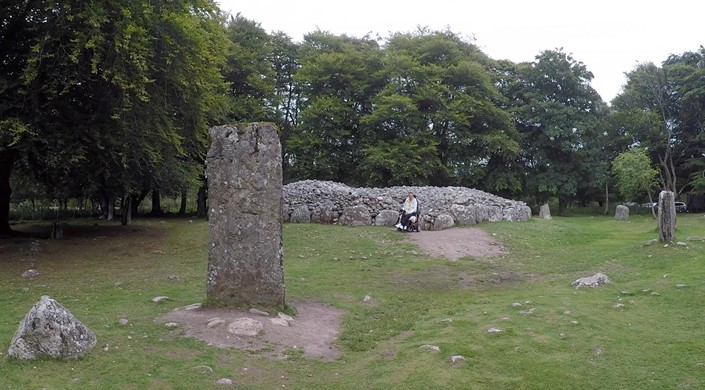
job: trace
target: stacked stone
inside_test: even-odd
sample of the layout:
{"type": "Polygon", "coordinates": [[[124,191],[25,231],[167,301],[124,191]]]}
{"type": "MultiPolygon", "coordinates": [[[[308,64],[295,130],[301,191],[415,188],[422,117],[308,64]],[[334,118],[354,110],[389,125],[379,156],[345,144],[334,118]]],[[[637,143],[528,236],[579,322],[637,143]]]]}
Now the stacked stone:
{"type": "Polygon", "coordinates": [[[325,181],[307,180],[284,185],[285,204],[282,217],[285,221],[303,223],[309,222],[328,223],[338,223],[342,220],[345,224],[372,224],[390,226],[397,222],[394,218],[408,192],[414,193],[418,199],[422,214],[422,227],[428,230],[438,230],[456,225],[470,225],[486,221],[525,221],[531,218],[531,209],[523,202],[510,200],[479,190],[462,187],[434,187],[400,186],[384,188],[353,188],[340,183],[325,181]],[[353,223],[347,214],[354,214],[356,219],[353,223]],[[369,223],[365,222],[367,218],[362,208],[369,214],[369,223]]]}

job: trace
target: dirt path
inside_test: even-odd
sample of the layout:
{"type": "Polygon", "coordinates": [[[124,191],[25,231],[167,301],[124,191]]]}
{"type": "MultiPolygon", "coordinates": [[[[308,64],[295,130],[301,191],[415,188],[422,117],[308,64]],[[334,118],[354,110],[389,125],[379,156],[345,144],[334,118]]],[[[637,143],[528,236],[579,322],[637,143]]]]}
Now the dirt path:
{"type": "Polygon", "coordinates": [[[408,240],[418,245],[420,249],[434,257],[445,258],[451,260],[457,260],[463,257],[483,258],[497,256],[507,252],[492,236],[480,229],[479,228],[455,228],[439,231],[422,231],[418,233],[407,233],[408,240]]]}
{"type": "MultiPolygon", "coordinates": [[[[331,306],[313,302],[293,302],[298,314],[288,327],[273,324],[268,317],[230,308],[185,310],[177,309],[157,320],[164,323],[171,322],[179,323],[175,331],[182,332],[187,336],[196,338],[216,347],[225,348],[229,347],[260,352],[273,358],[284,359],[288,349],[302,350],[304,356],[329,361],[337,359],[340,355],[336,342],[340,327],[340,318],[343,313],[331,306]],[[264,328],[260,335],[252,337],[235,336],[227,332],[228,324],[236,319],[247,317],[260,321],[264,328]],[[210,328],[206,325],[215,318],[222,319],[224,324],[210,328]]],[[[418,245],[420,249],[434,257],[445,258],[454,261],[464,257],[482,258],[496,256],[507,252],[491,236],[478,228],[454,228],[441,231],[424,231],[416,233],[398,233],[407,235],[407,240],[418,245]]]]}

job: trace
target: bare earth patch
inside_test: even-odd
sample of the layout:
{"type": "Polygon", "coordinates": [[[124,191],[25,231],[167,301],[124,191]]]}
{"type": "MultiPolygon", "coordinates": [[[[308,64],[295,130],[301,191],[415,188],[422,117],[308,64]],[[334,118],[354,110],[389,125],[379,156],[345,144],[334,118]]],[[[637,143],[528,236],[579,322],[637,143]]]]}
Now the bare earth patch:
{"type": "Polygon", "coordinates": [[[505,249],[490,235],[481,229],[469,227],[470,228],[453,228],[440,231],[423,231],[416,233],[408,233],[408,240],[416,244],[425,252],[434,257],[444,258],[455,261],[463,257],[483,258],[492,257],[507,253],[505,249]]]}
{"type": "Polygon", "coordinates": [[[286,358],[287,349],[303,351],[303,356],[329,361],[337,359],[341,353],[335,343],[340,329],[340,317],[343,312],[330,306],[313,302],[298,302],[292,304],[298,312],[288,327],[273,324],[270,320],[271,317],[250,313],[246,310],[227,308],[202,308],[191,310],[179,308],[158,319],[159,323],[176,322],[186,335],[204,341],[209,345],[221,348],[234,348],[262,353],[275,358],[286,358]],[[263,329],[258,336],[239,336],[228,333],[228,324],[239,318],[249,317],[262,323],[263,329]],[[208,323],[215,318],[223,319],[224,323],[208,329],[208,323]]]}
{"type": "MultiPolygon", "coordinates": [[[[343,312],[331,306],[307,301],[292,303],[298,312],[289,327],[273,324],[268,316],[250,313],[246,310],[227,308],[201,308],[193,310],[177,309],[158,319],[161,323],[174,322],[179,324],[178,328],[187,336],[196,338],[205,342],[209,345],[221,348],[234,348],[251,351],[275,358],[283,358],[293,350],[303,351],[303,356],[329,361],[335,360],[341,355],[336,343],[341,324],[340,318],[343,312]],[[239,336],[228,333],[228,324],[237,319],[248,317],[263,323],[263,330],[256,336],[239,336]],[[224,320],[222,324],[209,328],[208,323],[216,318],[224,320]]],[[[454,228],[441,231],[425,231],[407,234],[408,240],[418,245],[420,249],[434,257],[444,258],[455,261],[463,257],[486,258],[503,254],[507,251],[500,246],[492,236],[477,228],[454,228]]]]}

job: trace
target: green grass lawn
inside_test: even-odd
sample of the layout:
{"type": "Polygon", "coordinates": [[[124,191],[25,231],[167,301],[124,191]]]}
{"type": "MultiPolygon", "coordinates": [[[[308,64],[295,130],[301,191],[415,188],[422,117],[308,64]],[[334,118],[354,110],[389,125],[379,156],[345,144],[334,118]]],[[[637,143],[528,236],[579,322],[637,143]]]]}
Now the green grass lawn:
{"type": "MultiPolygon", "coordinates": [[[[313,361],[293,352],[286,360],[274,360],[236,349],[216,349],[164,327],[155,319],[173,309],[204,300],[207,259],[207,222],[176,219],[138,220],[129,228],[103,222],[71,222],[66,229],[67,239],[59,241],[41,240],[41,251],[30,251],[30,239],[0,240],[0,389],[189,389],[224,388],[215,381],[225,377],[233,379],[234,388],[355,389],[644,389],[705,388],[705,242],[686,239],[705,236],[705,218],[701,215],[679,214],[677,237],[688,246],[641,245],[656,236],[655,222],[650,216],[633,216],[629,222],[618,222],[608,217],[579,216],[515,223],[484,224],[479,227],[492,234],[509,249],[509,254],[489,259],[466,258],[453,262],[427,257],[403,240],[404,235],[387,228],[352,228],[324,225],[284,225],[284,240],[287,301],[310,299],[333,305],[346,313],[338,343],[343,356],[335,362],[313,361]],[[7,348],[20,320],[42,294],[55,298],[96,333],[99,345],[82,358],[74,361],[43,360],[22,362],[7,359],[7,348]],[[570,282],[598,271],[605,272],[614,283],[598,289],[575,290],[570,282]],[[167,294],[172,300],[159,304],[152,303],[151,297],[167,294]],[[41,274],[30,280],[20,275],[31,267],[41,274]],[[451,355],[463,355],[466,360],[451,364],[451,355]],[[440,352],[418,347],[427,344],[439,346],[440,352]],[[374,304],[362,302],[365,295],[373,296],[374,304]],[[119,325],[120,318],[129,318],[129,326],[119,325]],[[492,326],[502,332],[487,333],[492,326]]],[[[42,229],[46,226],[20,225],[19,230],[42,229]]]]}

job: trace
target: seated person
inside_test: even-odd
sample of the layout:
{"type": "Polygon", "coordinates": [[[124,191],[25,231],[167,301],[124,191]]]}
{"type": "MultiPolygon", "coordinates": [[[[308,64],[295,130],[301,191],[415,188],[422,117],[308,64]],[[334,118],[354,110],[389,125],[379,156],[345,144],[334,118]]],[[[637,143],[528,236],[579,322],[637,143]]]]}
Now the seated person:
{"type": "Polygon", "coordinates": [[[416,199],[413,193],[409,192],[407,197],[404,202],[400,211],[401,215],[400,222],[396,224],[397,229],[402,230],[408,230],[409,223],[411,218],[417,218],[418,210],[418,204],[416,199]]]}

